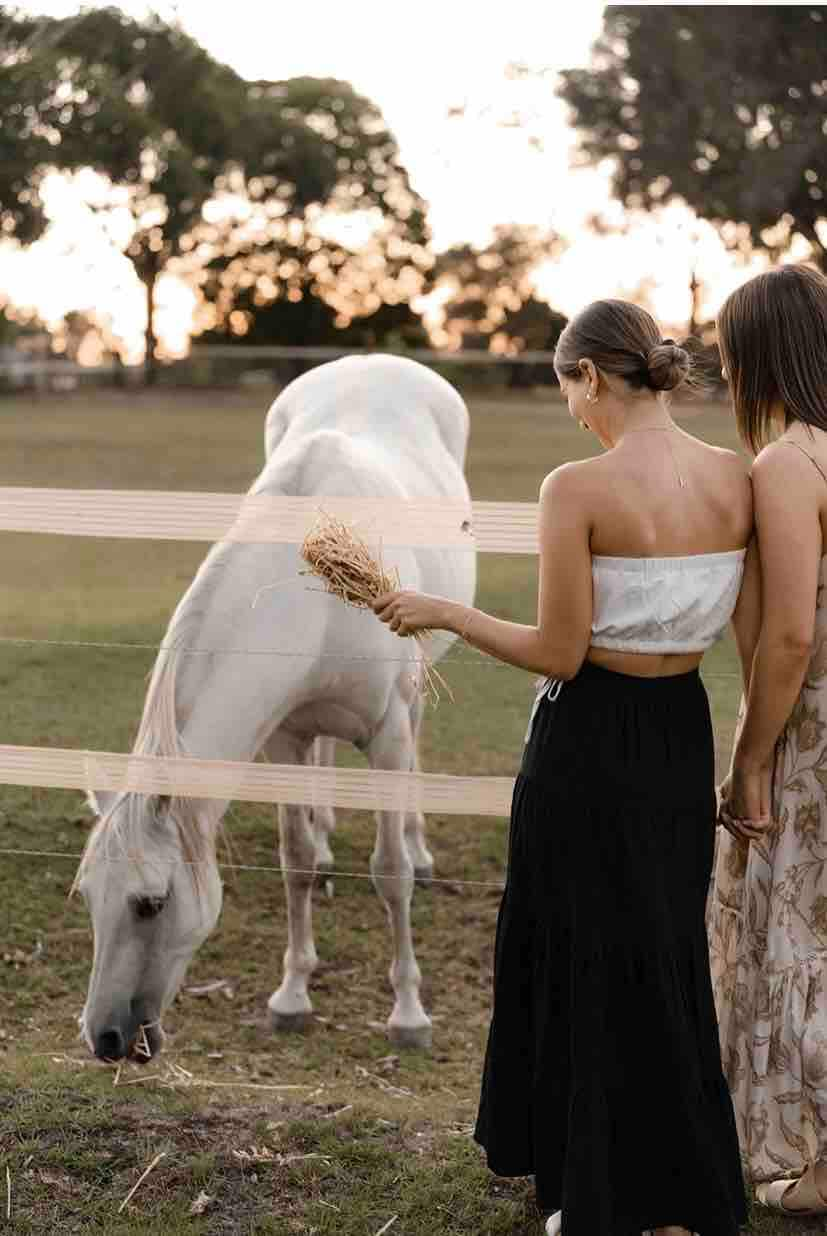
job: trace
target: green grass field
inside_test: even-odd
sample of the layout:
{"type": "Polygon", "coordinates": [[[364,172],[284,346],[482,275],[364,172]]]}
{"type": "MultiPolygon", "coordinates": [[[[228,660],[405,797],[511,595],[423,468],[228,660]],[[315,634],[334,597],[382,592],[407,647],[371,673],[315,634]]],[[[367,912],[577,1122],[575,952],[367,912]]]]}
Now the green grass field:
{"type": "MultiPolygon", "coordinates": [[[[296,1233],[371,1236],[384,1228],[394,1236],[490,1236],[538,1232],[528,1181],[501,1181],[489,1175],[468,1133],[474,1115],[488,1015],[497,888],[453,883],[469,879],[495,885],[504,877],[505,820],[431,816],[428,833],[442,883],[415,893],[413,920],[425,1005],[435,1018],[432,1053],[394,1054],[380,1029],[390,1009],[389,939],[383,910],[366,878],[337,876],[333,900],[316,893],[314,923],[320,965],[311,987],[317,1016],[311,1031],[296,1037],[271,1036],[264,1015],[266,998],[278,984],[286,933],[281,878],[274,872],[228,872],[223,921],[192,964],[188,986],[226,979],[232,994],[180,995],[167,1017],[167,1051],[156,1064],[114,1072],[92,1062],[75,1034],[91,960],[91,937],[82,903],[66,899],[75,863],[90,821],[80,794],[4,787],[0,793],[0,849],[45,850],[53,857],[0,856],[0,1231],[6,1218],[8,1166],[12,1231],[125,1233],[296,1233]],[[122,1212],[119,1206],[150,1161],[165,1154],[122,1212]],[[202,1190],[212,1199],[200,1215],[189,1211],[202,1190]]],[[[155,644],[206,549],[205,545],[3,534],[0,641],[2,742],[127,751],[136,726],[153,653],[147,648],[83,647],[87,644],[155,644]]],[[[111,395],[0,403],[0,485],[245,491],[260,467],[266,399],[207,391],[169,396],[111,395]]],[[[533,679],[460,649],[442,667],[456,698],[428,715],[421,752],[429,771],[512,774],[516,771],[533,679]]],[[[559,402],[528,395],[474,400],[468,475],[475,499],[534,500],[544,474],[562,460],[592,453],[595,439],[576,430],[559,402]]],[[[480,558],[479,604],[503,616],[529,620],[536,604],[534,560],[486,555],[480,558]]],[[[227,817],[237,863],[262,866],[277,864],[275,811],[238,803],[227,817]]],[[[732,644],[715,647],[704,665],[723,762],[727,757],[739,685],[732,644]]],[[[339,869],[366,875],[374,828],[368,813],[341,814],[333,842],[339,869]]],[[[693,414],[693,429],[710,441],[735,445],[732,419],[720,405],[693,414]]],[[[767,1236],[777,1229],[766,1219],[751,1229],[767,1236]]],[[[786,1223],[788,1234],[811,1229],[786,1223]]]]}

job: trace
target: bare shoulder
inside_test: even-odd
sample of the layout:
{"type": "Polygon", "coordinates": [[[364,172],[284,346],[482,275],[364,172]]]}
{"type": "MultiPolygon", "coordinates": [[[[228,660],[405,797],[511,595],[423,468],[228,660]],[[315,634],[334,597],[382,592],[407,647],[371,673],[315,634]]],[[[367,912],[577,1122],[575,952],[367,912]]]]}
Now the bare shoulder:
{"type": "Polygon", "coordinates": [[[709,459],[719,466],[730,476],[748,478],[750,473],[751,462],[745,455],[738,451],[730,448],[713,445],[682,429],[683,435],[694,442],[706,455],[709,459]]]}
{"type": "Polygon", "coordinates": [[[725,448],[712,447],[718,464],[727,480],[733,483],[741,485],[745,491],[749,491],[750,487],[751,461],[742,454],[737,451],[725,448]]]}
{"type": "Polygon", "coordinates": [[[569,500],[586,492],[591,471],[590,465],[597,463],[597,459],[576,460],[561,464],[547,475],[541,484],[539,497],[541,503],[563,499],[569,500]]]}
{"type": "Polygon", "coordinates": [[[743,454],[735,450],[719,447],[711,447],[721,464],[731,470],[734,474],[748,478],[750,473],[751,461],[743,454]]]}
{"type": "Polygon", "coordinates": [[[818,485],[820,466],[807,451],[788,440],[781,438],[763,448],[753,461],[750,472],[753,483],[759,486],[770,486],[799,483],[818,485]]]}

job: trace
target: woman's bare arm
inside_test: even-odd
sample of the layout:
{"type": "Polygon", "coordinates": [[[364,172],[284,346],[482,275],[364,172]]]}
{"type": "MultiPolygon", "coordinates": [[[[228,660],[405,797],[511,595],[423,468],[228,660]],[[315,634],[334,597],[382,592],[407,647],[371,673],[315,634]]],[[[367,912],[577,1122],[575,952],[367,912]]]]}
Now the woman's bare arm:
{"type": "Polygon", "coordinates": [[[586,464],[565,464],[548,476],[541,487],[539,507],[539,573],[538,616],[536,625],[520,624],[499,619],[480,610],[411,592],[390,593],[378,598],[373,609],[401,635],[428,627],[451,630],[461,634],[468,643],[506,663],[547,676],[568,680],[577,674],[588,651],[592,619],[592,581],[590,543],[591,530],[580,474],[586,464]]]}
{"type": "Polygon", "coordinates": [[[742,583],[732,622],[742,673],[744,695],[748,695],[753,663],[760,633],[762,600],[762,587],[760,561],[757,539],[754,535],[747,549],[742,583]]]}
{"type": "Polygon", "coordinates": [[[762,619],[750,677],[747,709],[734,760],[744,770],[765,768],[770,764],[777,739],[790,715],[803,684],[813,642],[822,542],[819,512],[824,497],[823,480],[803,455],[780,443],[766,448],[752,467],[756,525],[761,567],[762,619]]]}

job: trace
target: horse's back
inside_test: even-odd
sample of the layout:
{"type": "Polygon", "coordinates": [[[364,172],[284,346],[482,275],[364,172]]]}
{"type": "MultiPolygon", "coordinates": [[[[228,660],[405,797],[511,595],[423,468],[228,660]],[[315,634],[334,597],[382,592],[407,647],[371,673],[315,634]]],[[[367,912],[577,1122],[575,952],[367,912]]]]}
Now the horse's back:
{"type": "Polygon", "coordinates": [[[368,437],[397,446],[416,447],[422,453],[436,454],[435,445],[440,444],[462,471],[465,462],[469,425],[468,411],[461,396],[449,383],[425,366],[404,357],[378,355],[346,357],[317,367],[290,383],[275,400],[268,413],[265,432],[266,453],[269,458],[278,447],[322,428],[333,428],[355,437],[368,437]]]}
{"type": "Polygon", "coordinates": [[[275,496],[381,498],[405,500],[439,497],[470,500],[462,468],[441,443],[424,442],[415,450],[402,449],[368,433],[356,434],[331,427],[290,435],[269,458],[252,491],[275,496]]]}

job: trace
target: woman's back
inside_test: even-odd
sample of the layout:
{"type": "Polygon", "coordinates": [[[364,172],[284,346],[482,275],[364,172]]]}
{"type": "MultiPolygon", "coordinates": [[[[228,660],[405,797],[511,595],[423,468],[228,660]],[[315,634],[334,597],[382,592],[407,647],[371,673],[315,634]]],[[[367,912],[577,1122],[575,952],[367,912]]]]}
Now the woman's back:
{"type": "MultiPolygon", "coordinates": [[[[535,699],[515,788],[509,840],[509,876],[497,926],[494,1009],[476,1135],[499,1174],[535,1174],[538,1204],[553,1214],[545,1230],[575,1236],[613,1236],[622,1231],[736,1236],[746,1217],[738,1147],[718,1047],[703,919],[714,849],[714,744],[708,700],[696,664],[735,611],[752,523],[747,466],[733,453],[709,447],[677,429],[659,393],[684,381],[692,361],[638,306],[603,300],[582,311],[560,336],[554,362],[571,415],[597,435],[607,454],[555,470],[541,487],[539,517],[540,575],[536,634],[513,631],[511,646],[533,647],[546,675],[535,699]]],[[[487,628],[484,647],[505,646],[507,633],[487,628]]]]}
{"type": "Polygon", "coordinates": [[[710,446],[677,428],[626,433],[621,443],[606,455],[587,461],[582,473],[593,515],[592,554],[619,557],[662,557],[717,553],[745,548],[752,530],[752,501],[746,460],[734,452],[710,446]]]}
{"type": "Polygon", "coordinates": [[[710,446],[676,428],[630,430],[609,453],[580,465],[583,497],[590,515],[594,589],[593,641],[587,659],[612,670],[646,676],[683,673],[699,664],[703,652],[729,620],[740,585],[744,551],[752,531],[752,500],[746,460],[734,452],[710,446]],[[645,572],[645,561],[654,559],[659,560],[657,572],[645,572]]]}

